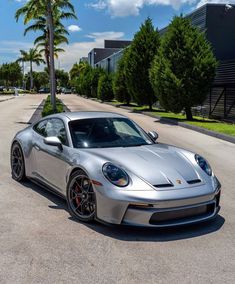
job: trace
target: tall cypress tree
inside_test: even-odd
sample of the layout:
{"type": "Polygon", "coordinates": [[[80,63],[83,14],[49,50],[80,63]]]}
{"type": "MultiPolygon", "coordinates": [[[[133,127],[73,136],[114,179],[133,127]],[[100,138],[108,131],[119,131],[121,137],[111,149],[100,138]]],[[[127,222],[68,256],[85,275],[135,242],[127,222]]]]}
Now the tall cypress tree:
{"type": "Polygon", "coordinates": [[[120,59],[118,63],[118,67],[113,79],[113,90],[116,101],[117,100],[121,102],[125,102],[128,106],[129,105],[131,100],[131,96],[128,90],[126,76],[126,67],[125,69],[127,55],[128,51],[128,47],[127,49],[125,49],[121,59],[120,59]]]}
{"type": "Polygon", "coordinates": [[[156,94],[158,97],[162,106],[171,111],[177,113],[184,109],[188,120],[192,120],[192,116],[191,107],[203,103],[206,98],[209,89],[215,75],[215,71],[217,63],[212,51],[211,46],[206,39],[204,34],[191,24],[190,20],[182,17],[175,17],[169,26],[167,31],[162,40],[160,49],[154,60],[150,74],[151,82],[156,94]]]}
{"type": "Polygon", "coordinates": [[[107,101],[111,101],[114,97],[112,86],[112,75],[107,73],[104,73],[104,74],[100,76],[98,84],[98,97],[102,102],[107,101]]]}
{"type": "Polygon", "coordinates": [[[133,98],[139,105],[147,104],[151,110],[152,106],[156,99],[149,77],[149,72],[152,62],[160,44],[160,39],[158,31],[154,29],[151,18],[147,18],[145,22],[141,26],[139,31],[135,34],[134,39],[128,51],[126,58],[126,71],[127,87],[133,98]]]}

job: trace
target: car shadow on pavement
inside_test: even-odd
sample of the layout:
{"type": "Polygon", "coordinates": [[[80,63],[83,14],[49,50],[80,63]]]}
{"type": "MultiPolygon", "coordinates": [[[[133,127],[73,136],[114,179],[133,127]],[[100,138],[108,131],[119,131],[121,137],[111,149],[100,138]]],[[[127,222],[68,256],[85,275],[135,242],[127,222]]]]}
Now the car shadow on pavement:
{"type": "Polygon", "coordinates": [[[219,214],[215,219],[202,223],[191,225],[166,228],[146,228],[140,227],[120,226],[109,226],[96,223],[92,224],[84,224],[89,228],[99,233],[112,238],[124,241],[157,242],[166,242],[185,239],[188,239],[210,234],[217,231],[222,227],[226,220],[219,214]]]}
{"type": "Polygon", "coordinates": [[[56,209],[58,209],[68,211],[67,209],[67,205],[65,199],[64,199],[60,196],[53,193],[49,190],[42,186],[37,184],[30,181],[25,181],[27,182],[23,182],[22,185],[27,188],[46,198],[53,203],[55,204],[53,205],[49,205],[49,208],[56,209]]]}
{"type": "MultiPolygon", "coordinates": [[[[213,233],[221,229],[225,222],[225,219],[219,214],[215,219],[205,222],[192,225],[174,227],[166,228],[149,228],[137,227],[114,225],[110,225],[94,222],[90,224],[86,223],[82,223],[77,220],[73,217],[69,217],[69,220],[76,222],[81,225],[85,226],[89,229],[105,236],[115,239],[124,241],[155,242],[166,242],[178,240],[194,238],[213,233]]],[[[25,187],[30,189],[50,200],[55,205],[48,205],[51,209],[68,211],[66,201],[62,197],[58,196],[44,188],[30,181],[22,183],[25,187]]]]}

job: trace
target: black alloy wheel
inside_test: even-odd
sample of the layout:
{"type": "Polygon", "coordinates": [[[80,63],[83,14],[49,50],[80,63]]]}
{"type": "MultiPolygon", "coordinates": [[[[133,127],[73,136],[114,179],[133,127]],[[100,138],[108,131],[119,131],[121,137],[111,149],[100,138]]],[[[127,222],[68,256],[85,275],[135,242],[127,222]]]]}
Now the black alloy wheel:
{"type": "Polygon", "coordinates": [[[19,143],[15,142],[12,146],[11,153],[11,162],[12,178],[17,181],[20,182],[25,180],[26,179],[25,172],[25,164],[23,152],[19,143]]]}
{"type": "Polygon", "coordinates": [[[81,221],[85,222],[89,222],[93,221],[96,213],[96,200],[94,191],[92,183],[87,174],[80,170],[72,174],[68,183],[67,190],[67,202],[69,210],[71,215],[81,221]]]}

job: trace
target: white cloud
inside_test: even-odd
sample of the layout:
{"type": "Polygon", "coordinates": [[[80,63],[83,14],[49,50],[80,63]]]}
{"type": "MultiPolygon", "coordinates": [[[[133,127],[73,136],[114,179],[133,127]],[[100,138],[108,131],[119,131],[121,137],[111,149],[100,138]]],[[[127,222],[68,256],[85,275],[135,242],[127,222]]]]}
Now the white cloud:
{"type": "MultiPolygon", "coordinates": [[[[97,32],[91,33],[85,36],[91,40],[80,42],[75,42],[68,45],[60,46],[66,51],[59,54],[59,61],[56,62],[56,69],[59,65],[63,70],[69,71],[74,63],[79,61],[80,58],[85,56],[86,57],[90,51],[94,48],[100,48],[104,47],[104,39],[120,39],[124,37],[124,32],[105,31],[107,32],[97,32]]],[[[10,62],[14,61],[18,59],[20,55],[19,49],[27,50],[33,46],[33,44],[29,42],[5,41],[0,41],[0,64],[6,62],[10,62]]],[[[36,71],[42,71],[46,65],[40,65],[38,68],[35,64],[34,69],[36,71]]],[[[30,69],[27,63],[25,67],[26,72],[30,69]]]]}
{"type": "Polygon", "coordinates": [[[70,70],[72,66],[75,62],[79,62],[80,58],[85,56],[86,57],[90,51],[94,48],[102,48],[104,45],[104,39],[119,39],[123,37],[125,33],[121,32],[108,31],[106,32],[92,33],[87,35],[87,38],[93,39],[93,41],[75,42],[68,45],[62,46],[62,47],[65,51],[66,52],[60,54],[59,57],[59,63],[57,62],[56,66],[57,68],[59,64],[61,68],[66,70],[66,71],[70,70]]]}
{"type": "MultiPolygon", "coordinates": [[[[26,51],[33,47],[33,43],[29,42],[11,41],[6,41],[2,40],[1,42],[0,40],[0,64],[9,62],[13,62],[17,60],[20,56],[20,50],[26,50],[26,51]]],[[[45,66],[43,64],[39,66],[38,67],[35,63],[33,67],[35,71],[41,71],[43,70],[45,66]]],[[[29,63],[25,63],[25,72],[28,72],[29,70],[29,63]]]]}
{"type": "Polygon", "coordinates": [[[196,2],[196,0],[127,0],[107,0],[101,1],[99,0],[99,1],[88,4],[88,6],[96,9],[99,10],[107,9],[110,14],[114,17],[124,17],[132,15],[135,16],[139,15],[140,10],[146,5],[166,5],[171,6],[176,9],[177,9],[182,5],[186,3],[191,4],[196,2]]]}
{"type": "Polygon", "coordinates": [[[87,4],[87,6],[93,8],[97,10],[105,10],[103,9],[107,8],[107,3],[104,1],[100,0],[97,2],[87,4]]]}
{"type": "MultiPolygon", "coordinates": [[[[33,43],[29,42],[21,42],[12,40],[12,41],[1,40],[0,43],[0,55],[6,53],[14,57],[15,56],[19,55],[19,51],[20,49],[27,50],[33,46],[33,43]]],[[[2,57],[1,55],[0,57],[2,57]]]]}
{"type": "Polygon", "coordinates": [[[71,32],[78,32],[82,30],[78,25],[70,25],[69,27],[68,25],[68,30],[71,32]]]}
{"type": "Polygon", "coordinates": [[[96,32],[88,34],[87,37],[90,38],[94,39],[95,42],[100,42],[98,43],[102,42],[103,44],[104,39],[118,39],[123,37],[125,33],[121,32],[107,31],[109,32],[96,32]]]}
{"type": "Polygon", "coordinates": [[[235,0],[200,0],[197,4],[197,8],[202,6],[208,3],[221,4],[235,4],[235,0]]]}

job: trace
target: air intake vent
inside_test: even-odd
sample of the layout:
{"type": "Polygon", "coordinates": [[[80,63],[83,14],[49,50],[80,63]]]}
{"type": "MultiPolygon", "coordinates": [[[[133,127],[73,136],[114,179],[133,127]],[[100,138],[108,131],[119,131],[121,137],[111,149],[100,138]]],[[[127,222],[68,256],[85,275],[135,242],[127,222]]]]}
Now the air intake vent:
{"type": "Polygon", "coordinates": [[[162,184],[154,185],[154,187],[158,188],[162,188],[173,187],[173,184],[169,184],[171,183],[167,184],[162,184]]]}
{"type": "Polygon", "coordinates": [[[200,179],[197,179],[193,180],[187,181],[188,184],[196,184],[201,182],[201,180],[200,179]]]}

